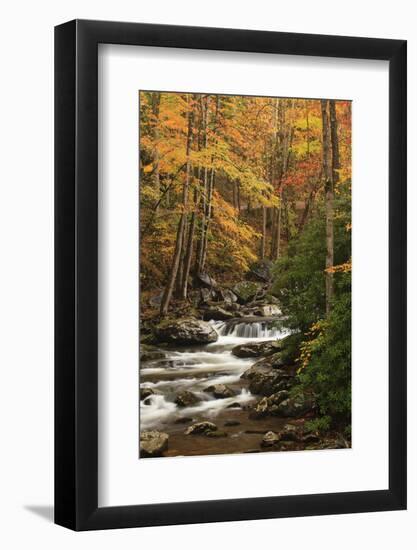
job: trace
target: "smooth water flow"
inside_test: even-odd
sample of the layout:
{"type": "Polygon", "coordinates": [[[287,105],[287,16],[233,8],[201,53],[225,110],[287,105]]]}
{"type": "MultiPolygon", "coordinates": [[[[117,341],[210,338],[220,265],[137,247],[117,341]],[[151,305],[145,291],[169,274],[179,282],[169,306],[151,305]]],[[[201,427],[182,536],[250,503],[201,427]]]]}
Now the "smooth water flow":
{"type": "Polygon", "coordinates": [[[253,398],[249,391],[239,386],[240,377],[255,361],[255,359],[240,359],[231,353],[232,348],[237,345],[257,340],[270,340],[283,338],[289,333],[274,328],[267,322],[227,322],[217,321],[211,323],[219,335],[217,342],[200,347],[186,348],[179,350],[168,350],[165,358],[144,363],[140,370],[141,388],[151,388],[156,393],[141,401],[140,409],[140,421],[141,429],[156,429],[163,430],[164,426],[179,422],[184,418],[201,418],[210,419],[224,409],[237,403],[241,405],[250,402],[253,398]],[[203,390],[214,384],[225,384],[235,390],[236,396],[218,399],[203,390]],[[178,407],[174,401],[178,393],[185,390],[193,392],[201,401],[192,407],[178,407]]]}
{"type": "Polygon", "coordinates": [[[271,327],[271,323],[266,322],[241,322],[231,324],[223,322],[219,322],[215,328],[220,336],[232,336],[251,340],[252,339],[262,339],[264,340],[281,338],[283,334],[280,330],[274,327],[271,327]]]}

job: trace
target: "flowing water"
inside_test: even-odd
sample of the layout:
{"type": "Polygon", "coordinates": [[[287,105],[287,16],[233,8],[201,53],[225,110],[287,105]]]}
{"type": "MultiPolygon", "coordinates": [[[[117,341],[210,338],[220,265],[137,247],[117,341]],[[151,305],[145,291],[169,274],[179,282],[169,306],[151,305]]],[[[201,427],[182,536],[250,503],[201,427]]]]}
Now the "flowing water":
{"type": "Polygon", "coordinates": [[[242,359],[232,355],[231,350],[236,345],[250,342],[272,340],[283,338],[289,333],[273,327],[269,321],[255,321],[247,322],[238,320],[233,322],[211,322],[219,336],[218,340],[214,343],[199,347],[164,350],[166,356],[162,359],[141,364],[140,375],[141,388],[150,388],[156,392],[142,401],[140,405],[140,429],[151,429],[166,430],[186,419],[213,419],[224,409],[248,403],[254,399],[250,392],[242,385],[241,376],[257,359],[242,359]],[[202,400],[193,407],[178,407],[174,402],[177,394],[184,390],[192,391],[202,400]],[[235,391],[236,395],[228,398],[217,399],[203,390],[214,384],[225,384],[235,391]]]}

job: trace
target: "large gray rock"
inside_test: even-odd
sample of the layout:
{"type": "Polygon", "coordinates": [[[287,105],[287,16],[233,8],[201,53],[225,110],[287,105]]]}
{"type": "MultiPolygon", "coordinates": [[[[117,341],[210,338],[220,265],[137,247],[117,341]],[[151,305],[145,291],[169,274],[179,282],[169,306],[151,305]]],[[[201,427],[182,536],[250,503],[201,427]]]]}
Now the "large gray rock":
{"type": "Polygon", "coordinates": [[[247,303],[255,298],[260,296],[264,293],[263,286],[261,283],[249,281],[243,281],[236,284],[232,289],[234,293],[238,298],[239,303],[243,304],[247,303]]]}
{"type": "Polygon", "coordinates": [[[237,296],[232,290],[223,288],[218,288],[220,289],[216,290],[215,296],[217,301],[221,301],[226,303],[227,304],[233,304],[237,302],[238,301],[238,297],[237,296]]]}
{"type": "Polygon", "coordinates": [[[190,391],[185,390],[181,392],[176,396],[175,403],[180,407],[191,407],[195,405],[200,401],[199,397],[192,392],[190,391]]]}
{"type": "Polygon", "coordinates": [[[260,260],[251,265],[250,269],[246,276],[249,278],[264,282],[269,282],[271,279],[271,270],[273,263],[269,260],[260,260]]]}
{"type": "Polygon", "coordinates": [[[221,398],[225,398],[234,397],[236,394],[234,390],[224,384],[216,384],[208,387],[204,390],[205,392],[210,393],[215,397],[221,399],[221,398]]]}
{"type": "Polygon", "coordinates": [[[162,456],[163,452],[167,450],[169,437],[167,433],[156,431],[145,431],[140,433],[140,457],[158,457],[162,456]]]}
{"type": "Polygon", "coordinates": [[[284,399],[277,407],[276,412],[277,415],[285,417],[294,417],[294,418],[302,416],[315,410],[316,406],[314,399],[303,394],[301,394],[295,397],[284,399]]]}
{"type": "Polygon", "coordinates": [[[161,342],[178,345],[194,345],[211,343],[217,341],[219,335],[209,323],[190,317],[171,321],[166,321],[157,327],[155,333],[157,339],[161,342]]]}
{"type": "Polygon", "coordinates": [[[261,305],[253,310],[253,315],[264,317],[278,316],[282,315],[282,313],[278,305],[270,304],[263,304],[265,305],[261,305]]]}
{"type": "MultiPolygon", "coordinates": [[[[267,368],[270,369],[279,369],[287,367],[287,365],[283,357],[283,354],[279,351],[275,350],[275,353],[269,354],[265,357],[257,361],[254,366],[267,368]]],[[[279,344],[280,348],[283,344],[279,344]]]]}
{"type": "Polygon", "coordinates": [[[240,358],[265,357],[271,355],[275,353],[281,349],[281,345],[279,340],[271,341],[251,342],[243,344],[236,346],[232,349],[232,354],[240,358]]]}
{"type": "Polygon", "coordinates": [[[208,288],[202,287],[199,292],[200,298],[200,303],[202,304],[206,304],[212,301],[215,301],[216,296],[216,292],[213,290],[208,288]]]}
{"type": "Polygon", "coordinates": [[[241,378],[248,380],[248,386],[251,393],[268,397],[279,391],[288,389],[292,385],[294,377],[292,372],[262,364],[263,362],[259,361],[244,372],[241,378]]]}
{"type": "Polygon", "coordinates": [[[278,407],[281,402],[288,398],[288,393],[285,389],[273,394],[268,397],[264,397],[253,406],[250,412],[250,417],[256,419],[261,418],[265,416],[272,415],[276,415],[278,412],[278,407]]]}
{"type": "Polygon", "coordinates": [[[212,432],[217,431],[218,427],[214,423],[207,421],[203,421],[194,424],[188,427],[185,431],[185,435],[207,435],[207,434],[212,432]]]}
{"type": "Polygon", "coordinates": [[[217,286],[217,282],[210,276],[206,273],[199,273],[195,275],[195,283],[198,285],[208,288],[216,288],[217,286]]]}
{"type": "Polygon", "coordinates": [[[213,306],[205,310],[203,314],[203,318],[205,321],[214,320],[227,320],[235,318],[235,314],[226,310],[219,306],[213,306]]]}

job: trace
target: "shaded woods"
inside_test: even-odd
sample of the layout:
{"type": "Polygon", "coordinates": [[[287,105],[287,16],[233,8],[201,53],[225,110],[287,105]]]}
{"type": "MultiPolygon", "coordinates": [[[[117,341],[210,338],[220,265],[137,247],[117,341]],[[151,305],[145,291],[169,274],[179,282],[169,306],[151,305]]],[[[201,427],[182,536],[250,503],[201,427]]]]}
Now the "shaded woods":
{"type": "MultiPolygon", "coordinates": [[[[156,323],[185,314],[206,320],[222,318],[201,310],[201,286],[221,294],[221,307],[227,303],[225,292],[237,293],[237,304],[228,312],[223,310],[224,319],[243,317],[238,305],[245,301],[235,289],[243,281],[262,281],[262,304],[255,295],[248,305],[279,306],[280,321],[293,335],[297,383],[292,394],[312,392],[317,400],[317,417],[309,421],[320,432],[342,424],[348,434],[350,419],[350,284],[351,260],[350,242],[351,164],[351,102],[345,101],[155,92],[140,92],[140,255],[141,317],[156,323]]],[[[204,307],[213,307],[214,294],[204,300],[204,307]]]]}

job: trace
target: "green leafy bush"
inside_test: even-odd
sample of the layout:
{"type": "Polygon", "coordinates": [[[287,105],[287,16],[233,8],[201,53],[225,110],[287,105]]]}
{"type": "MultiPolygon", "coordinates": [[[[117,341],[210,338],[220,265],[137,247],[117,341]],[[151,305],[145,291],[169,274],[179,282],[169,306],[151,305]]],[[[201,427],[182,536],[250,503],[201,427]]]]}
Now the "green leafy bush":
{"type": "Polygon", "coordinates": [[[294,341],[298,347],[298,384],[292,389],[293,393],[311,391],[315,394],[320,417],[314,421],[321,430],[327,429],[334,423],[350,426],[351,404],[351,279],[350,264],[351,252],[350,203],[348,190],[342,188],[335,203],[334,238],[334,265],[339,266],[334,273],[334,294],[330,316],[325,316],[325,273],[324,269],[326,252],[325,235],[325,217],[321,206],[317,206],[315,214],[298,237],[291,241],[286,255],[275,264],[273,291],[280,301],[286,325],[299,335],[294,341]]]}
{"type": "Polygon", "coordinates": [[[304,426],[305,431],[310,432],[319,433],[326,432],[330,428],[331,422],[331,416],[323,416],[306,422],[304,426]]]}
{"type": "MultiPolygon", "coordinates": [[[[302,348],[307,355],[305,359],[305,366],[301,368],[298,376],[302,387],[313,388],[321,415],[329,415],[336,420],[341,419],[350,421],[351,399],[351,295],[350,290],[339,294],[333,304],[332,312],[326,320],[320,323],[317,333],[312,339],[305,342],[302,348]]],[[[342,277],[345,281],[346,287],[350,289],[350,277],[344,273],[342,277]]]]}

